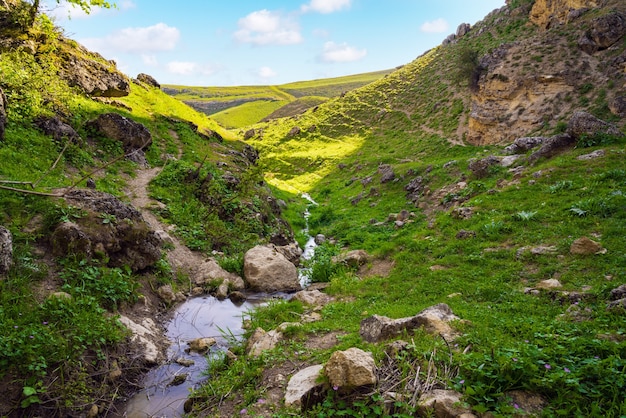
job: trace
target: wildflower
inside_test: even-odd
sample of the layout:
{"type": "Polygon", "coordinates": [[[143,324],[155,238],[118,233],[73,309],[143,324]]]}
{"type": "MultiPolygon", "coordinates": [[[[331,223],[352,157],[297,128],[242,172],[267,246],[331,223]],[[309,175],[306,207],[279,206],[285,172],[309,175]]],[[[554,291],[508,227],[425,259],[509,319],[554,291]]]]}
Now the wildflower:
{"type": "Polygon", "coordinates": [[[49,322],[45,321],[44,320],[43,325],[48,325],[48,323],[49,322]]]}
{"type": "Polygon", "coordinates": [[[570,373],[571,372],[569,368],[565,367],[564,370],[566,373],[570,373]]]}
{"type": "Polygon", "coordinates": [[[465,382],[465,381],[463,378],[460,382],[459,380],[459,384],[463,385],[465,382]]]}
{"type": "Polygon", "coordinates": [[[519,360],[516,358],[512,358],[513,363],[514,362],[517,362],[519,360]]]}
{"type": "Polygon", "coordinates": [[[550,370],[551,369],[551,365],[546,363],[544,366],[547,370],[550,370]]]}
{"type": "Polygon", "coordinates": [[[34,336],[32,335],[29,336],[30,339],[34,339],[34,336]]]}
{"type": "Polygon", "coordinates": [[[247,408],[246,410],[245,408],[241,410],[240,413],[242,415],[243,415],[247,414],[248,410],[247,412],[247,408]]]}
{"type": "Polygon", "coordinates": [[[334,391],[336,391],[340,388],[336,385],[334,385],[333,388],[334,391]]]}
{"type": "Polygon", "coordinates": [[[14,329],[18,329],[19,328],[16,324],[14,327],[14,329]]]}
{"type": "Polygon", "coordinates": [[[515,409],[520,409],[519,405],[515,403],[514,405],[513,405],[515,409]]]}
{"type": "Polygon", "coordinates": [[[258,405],[259,404],[263,404],[266,403],[266,400],[261,398],[257,400],[258,405]]]}
{"type": "Polygon", "coordinates": [[[525,340],[525,343],[529,343],[529,340],[525,340]]]}

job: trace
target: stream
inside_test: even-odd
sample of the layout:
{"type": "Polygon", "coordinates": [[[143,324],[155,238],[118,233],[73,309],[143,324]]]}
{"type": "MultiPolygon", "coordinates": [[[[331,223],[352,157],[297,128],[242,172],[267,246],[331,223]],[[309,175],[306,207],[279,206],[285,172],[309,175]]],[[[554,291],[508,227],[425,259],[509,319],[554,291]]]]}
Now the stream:
{"type": "MultiPolygon", "coordinates": [[[[167,362],[149,371],[144,377],[142,383],[143,389],[132,397],[126,404],[120,418],[176,418],[184,415],[184,404],[191,391],[211,377],[207,373],[208,364],[211,357],[227,350],[233,339],[240,339],[244,332],[242,326],[244,317],[249,317],[250,312],[270,298],[276,296],[289,297],[289,295],[249,294],[247,300],[242,304],[235,304],[228,299],[221,301],[211,296],[191,298],[174,310],[171,320],[165,324],[167,331],[166,335],[171,344],[166,352],[167,362]],[[186,352],[190,340],[212,336],[218,342],[206,353],[186,352]]],[[[303,214],[306,224],[304,232],[308,237],[301,259],[309,259],[313,256],[316,245],[314,238],[308,235],[309,206],[318,204],[306,193],[301,196],[310,203],[303,214]]],[[[306,288],[310,283],[310,268],[299,268],[299,277],[302,287],[306,288]]]]}

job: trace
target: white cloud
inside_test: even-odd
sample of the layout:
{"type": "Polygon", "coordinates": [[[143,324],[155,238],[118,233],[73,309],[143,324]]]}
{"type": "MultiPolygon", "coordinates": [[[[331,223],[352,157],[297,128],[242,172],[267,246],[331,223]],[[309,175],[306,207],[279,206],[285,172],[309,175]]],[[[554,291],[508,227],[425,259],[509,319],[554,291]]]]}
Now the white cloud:
{"type": "Polygon", "coordinates": [[[119,6],[121,10],[125,10],[132,9],[136,7],[136,5],[133,1],[129,0],[123,0],[125,1],[121,1],[119,6]]]}
{"type": "Polygon", "coordinates": [[[167,63],[167,71],[172,74],[189,76],[192,75],[202,75],[209,76],[215,74],[218,70],[218,68],[212,65],[208,64],[202,65],[195,62],[174,61],[167,63]]]}
{"type": "Polygon", "coordinates": [[[349,8],[351,4],[351,0],[311,0],[309,4],[302,5],[300,9],[304,12],[316,12],[326,14],[335,12],[341,10],[345,8],[349,8]]]}
{"type": "Polygon", "coordinates": [[[257,74],[260,78],[265,79],[273,78],[273,77],[277,76],[277,74],[272,68],[266,66],[260,67],[257,72],[257,74]]]}
{"type": "Polygon", "coordinates": [[[444,33],[448,31],[449,25],[447,21],[444,18],[440,18],[433,21],[425,22],[420,28],[422,32],[431,33],[444,33]]]}
{"type": "Polygon", "coordinates": [[[319,59],[324,62],[332,63],[339,62],[350,62],[359,60],[363,58],[367,55],[367,49],[362,49],[360,50],[345,43],[338,44],[332,41],[324,43],[324,51],[320,54],[319,59]]]}
{"type": "Polygon", "coordinates": [[[143,53],[173,50],[180,39],[180,32],[177,28],[169,26],[163,23],[159,23],[150,27],[129,28],[123,29],[113,33],[103,38],[91,38],[80,40],[86,47],[100,52],[105,51],[127,52],[134,53],[143,53]]]}
{"type": "Polygon", "coordinates": [[[152,66],[156,66],[158,65],[158,61],[156,56],[154,55],[142,54],[141,57],[142,61],[145,65],[152,66]]]}
{"type": "Polygon", "coordinates": [[[313,32],[313,36],[317,37],[318,38],[328,38],[330,35],[329,31],[324,29],[314,29],[313,32]]]}
{"type": "Polygon", "coordinates": [[[265,9],[253,12],[238,21],[239,30],[235,32],[234,36],[237,41],[245,43],[250,43],[258,45],[268,45],[272,44],[285,45],[296,44],[302,42],[302,38],[299,27],[296,21],[277,12],[273,12],[265,9]]]}

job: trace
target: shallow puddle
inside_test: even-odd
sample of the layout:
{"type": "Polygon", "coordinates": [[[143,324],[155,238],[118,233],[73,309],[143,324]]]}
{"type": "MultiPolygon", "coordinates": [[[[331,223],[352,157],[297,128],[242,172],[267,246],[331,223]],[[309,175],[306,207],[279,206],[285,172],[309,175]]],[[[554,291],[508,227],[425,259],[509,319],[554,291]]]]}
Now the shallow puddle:
{"type": "Polygon", "coordinates": [[[143,384],[145,389],[138,393],[127,402],[123,417],[134,418],[168,418],[181,417],[184,413],[183,406],[191,390],[208,378],[206,373],[208,363],[207,354],[187,353],[188,342],[197,338],[212,337],[217,340],[217,344],[211,348],[210,354],[220,350],[225,351],[234,338],[240,338],[243,333],[242,324],[243,318],[248,316],[248,312],[261,304],[263,300],[249,300],[240,305],[236,305],[229,300],[220,301],[212,297],[189,299],[174,311],[173,318],[167,325],[167,336],[172,343],[167,352],[167,363],[151,370],[144,378],[143,384]],[[180,359],[182,364],[190,360],[194,364],[187,367],[175,362],[180,359]],[[187,375],[183,382],[182,375],[187,375]]]}

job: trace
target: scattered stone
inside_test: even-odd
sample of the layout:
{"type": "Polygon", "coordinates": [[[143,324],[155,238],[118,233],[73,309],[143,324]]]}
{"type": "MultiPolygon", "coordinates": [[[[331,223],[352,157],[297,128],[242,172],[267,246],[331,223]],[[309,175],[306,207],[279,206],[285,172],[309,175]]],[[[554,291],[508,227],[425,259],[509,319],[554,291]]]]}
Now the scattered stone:
{"type": "Polygon", "coordinates": [[[550,158],[574,146],[576,142],[576,138],[568,133],[556,135],[545,140],[540,148],[529,156],[528,160],[531,164],[542,158],[550,158]]]}
{"type": "Polygon", "coordinates": [[[334,299],[330,296],[317,290],[304,290],[296,293],[292,300],[296,300],[301,302],[306,305],[309,305],[317,307],[323,307],[334,299]]]}
{"type": "Polygon", "coordinates": [[[415,203],[419,198],[423,194],[425,185],[425,179],[421,176],[417,176],[408,183],[403,189],[407,192],[406,198],[415,203]]]}
{"type": "Polygon", "coordinates": [[[608,304],[607,309],[611,311],[620,312],[626,311],[626,298],[624,298],[617,300],[613,301],[608,304]]]}
{"type": "Polygon", "coordinates": [[[321,394],[324,384],[320,383],[323,365],[314,365],[299,371],[291,377],[287,385],[285,396],[285,405],[288,407],[297,407],[306,408],[310,399],[316,397],[315,394],[321,394]]]}
{"type": "Polygon", "coordinates": [[[438,389],[426,392],[421,395],[418,404],[418,412],[420,416],[431,416],[437,418],[459,417],[463,415],[466,417],[474,416],[471,412],[469,405],[465,404],[462,400],[463,394],[452,390],[444,390],[438,389]]]}
{"type": "Polygon", "coordinates": [[[187,372],[183,374],[176,374],[172,380],[172,381],[169,382],[167,386],[177,386],[182,384],[187,380],[188,376],[187,372]]]}
{"type": "Polygon", "coordinates": [[[48,298],[51,299],[55,298],[56,299],[71,301],[73,298],[69,293],[58,291],[59,292],[54,292],[49,295],[48,298]]]}
{"type": "Polygon", "coordinates": [[[36,121],[36,125],[45,135],[52,136],[55,142],[62,143],[69,141],[76,144],[81,142],[81,139],[79,135],[72,126],[62,121],[57,117],[42,117],[36,121]]]}
{"type": "Polygon", "coordinates": [[[109,372],[107,376],[109,380],[109,381],[113,382],[119,380],[120,377],[121,379],[122,374],[122,370],[121,370],[117,361],[118,360],[114,360],[111,362],[111,366],[109,372]]]}
{"type": "Polygon", "coordinates": [[[301,128],[297,126],[294,126],[289,132],[288,134],[291,138],[292,137],[299,135],[301,132],[301,128]]]}
{"type": "Polygon", "coordinates": [[[99,414],[99,407],[95,404],[91,406],[91,407],[87,413],[86,416],[86,418],[96,418],[99,414]]]}
{"type": "Polygon", "coordinates": [[[255,129],[248,129],[244,134],[244,140],[247,140],[253,138],[256,134],[256,133],[255,129]]]}
{"type": "Polygon", "coordinates": [[[324,371],[331,386],[339,388],[343,390],[364,386],[374,385],[377,381],[376,372],[376,366],[372,354],[357,348],[351,348],[345,351],[337,351],[333,353],[324,367],[324,371]]]}
{"type": "Polygon", "coordinates": [[[267,332],[260,328],[257,328],[250,337],[247,344],[247,354],[253,357],[260,357],[264,351],[268,351],[274,349],[278,344],[282,338],[282,333],[276,330],[274,330],[267,332]]]}
{"type": "Polygon", "coordinates": [[[393,181],[396,177],[395,173],[393,169],[390,165],[386,164],[382,164],[378,166],[378,172],[381,176],[381,181],[380,179],[381,184],[387,183],[393,181]]]}
{"type": "Polygon", "coordinates": [[[471,207],[456,207],[458,208],[453,209],[451,213],[451,216],[456,219],[466,219],[464,220],[470,219],[473,215],[473,208],[471,207]]]}
{"type": "Polygon", "coordinates": [[[206,337],[202,338],[198,338],[188,342],[189,346],[187,352],[194,352],[202,354],[208,351],[211,347],[217,343],[216,339],[211,337],[206,337]]]}
{"type": "Polygon", "coordinates": [[[626,32],[626,18],[620,12],[615,11],[593,19],[590,24],[590,27],[579,40],[578,44],[581,50],[591,55],[598,51],[606,49],[610,47],[621,39],[626,32]]]}
{"type": "Polygon", "coordinates": [[[457,39],[462,37],[469,33],[471,26],[469,23],[461,23],[457,28],[456,33],[456,37],[457,39]]]}
{"type": "Polygon", "coordinates": [[[534,247],[530,249],[530,253],[533,255],[553,255],[557,253],[559,249],[555,246],[537,246],[539,247],[534,247]]]}
{"type": "Polygon", "coordinates": [[[220,266],[214,258],[208,258],[190,272],[190,281],[197,286],[203,286],[216,281],[228,281],[228,284],[231,290],[242,290],[245,288],[245,284],[242,278],[235,274],[227,271],[220,266]]]}
{"type": "Polygon", "coordinates": [[[244,257],[244,273],[245,279],[253,290],[264,292],[270,292],[281,291],[288,292],[300,290],[301,286],[299,282],[298,273],[295,265],[287,260],[284,256],[271,247],[265,246],[257,246],[247,251],[244,257]]]}
{"type": "Polygon", "coordinates": [[[164,285],[158,288],[157,291],[158,296],[165,302],[169,305],[175,303],[176,301],[176,296],[171,285],[167,284],[169,285],[164,285]]]}
{"type": "Polygon", "coordinates": [[[577,157],[577,160],[584,161],[586,161],[598,158],[605,156],[605,151],[601,149],[602,150],[597,150],[592,152],[592,153],[581,155],[577,157]]]}
{"type": "Polygon", "coordinates": [[[576,255],[584,255],[605,254],[607,250],[602,247],[600,243],[594,241],[586,237],[581,237],[573,242],[570,248],[570,253],[576,255]]]}
{"type": "Polygon", "coordinates": [[[501,158],[500,161],[500,165],[505,168],[510,167],[518,160],[522,157],[519,155],[512,155],[510,156],[506,156],[501,158]]]}
{"type": "Polygon", "coordinates": [[[518,138],[510,145],[504,148],[504,151],[508,154],[522,154],[542,144],[547,138],[545,137],[521,137],[523,138],[518,138]]]}
{"type": "Polygon", "coordinates": [[[562,285],[560,281],[556,279],[548,279],[540,282],[536,285],[536,288],[545,290],[556,289],[562,288],[562,285]]]}
{"type": "Polygon", "coordinates": [[[582,322],[591,320],[593,315],[593,311],[589,308],[582,308],[576,304],[571,304],[567,309],[565,313],[561,315],[559,315],[559,319],[566,320],[574,322],[582,322]]]}
{"type": "Polygon", "coordinates": [[[616,300],[621,299],[626,297],[626,284],[624,284],[620,286],[612,290],[611,289],[610,298],[612,300],[616,300]]]}
{"type": "Polygon", "coordinates": [[[369,255],[366,251],[362,250],[353,250],[343,254],[339,255],[332,258],[332,262],[336,264],[344,264],[350,267],[359,267],[365,264],[369,261],[369,255]]]}
{"type": "Polygon", "coordinates": [[[461,229],[456,235],[457,240],[458,239],[462,239],[475,238],[477,235],[478,234],[474,231],[470,231],[461,229]]]}
{"type": "Polygon", "coordinates": [[[247,297],[243,292],[239,291],[233,291],[229,293],[229,298],[235,305],[239,305],[241,304],[247,300],[247,297]]]}
{"type": "Polygon", "coordinates": [[[146,364],[157,364],[159,357],[159,351],[154,341],[158,339],[158,333],[156,325],[152,319],[146,317],[140,325],[129,318],[121,314],[119,321],[130,330],[133,335],[131,339],[134,342],[138,343],[143,349],[141,356],[146,364]]]}
{"type": "Polygon", "coordinates": [[[182,358],[184,357],[180,357],[176,359],[175,362],[176,363],[184,367],[190,367],[194,365],[195,363],[195,361],[190,359],[182,358]]]}
{"type": "Polygon", "coordinates": [[[472,173],[475,178],[480,179],[489,176],[489,168],[492,166],[500,163],[500,160],[496,157],[492,155],[482,159],[472,161],[468,167],[472,173]]]}
{"type": "MultiPolygon", "coordinates": [[[[615,115],[621,117],[626,117],[626,97],[624,96],[618,96],[613,99],[609,105],[610,111],[615,115]]],[[[1,137],[0,135],[0,139],[1,141],[1,137]]]]}
{"type": "Polygon", "coordinates": [[[415,316],[397,319],[392,319],[384,316],[374,315],[361,321],[360,328],[360,335],[365,341],[372,342],[377,342],[397,336],[405,332],[409,332],[419,327],[423,327],[428,332],[442,335],[448,340],[452,340],[457,336],[448,323],[451,321],[459,319],[446,304],[438,304],[425,309],[415,316]]]}
{"type": "Polygon", "coordinates": [[[297,242],[293,242],[286,245],[278,246],[273,247],[286,258],[290,262],[297,266],[300,262],[301,257],[303,253],[302,249],[297,242]]]}
{"type": "Polygon", "coordinates": [[[321,245],[326,242],[326,238],[325,235],[321,234],[317,234],[314,238],[314,241],[317,245],[321,245]]]}
{"type": "Polygon", "coordinates": [[[6,275],[10,269],[13,264],[13,256],[12,235],[10,231],[6,228],[4,226],[0,226],[0,277],[6,275]]]}

